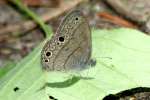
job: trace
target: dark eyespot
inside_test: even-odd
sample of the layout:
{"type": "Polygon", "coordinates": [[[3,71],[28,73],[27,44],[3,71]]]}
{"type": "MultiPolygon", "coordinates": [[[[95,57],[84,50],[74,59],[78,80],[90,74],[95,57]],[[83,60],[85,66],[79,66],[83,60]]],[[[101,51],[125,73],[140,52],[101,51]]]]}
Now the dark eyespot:
{"type": "Polygon", "coordinates": [[[47,58],[45,61],[46,62],[48,62],[47,58]]]}
{"type": "Polygon", "coordinates": [[[60,36],[62,37],[59,37],[59,41],[62,42],[64,42],[64,37],[60,36]]]}
{"type": "Polygon", "coordinates": [[[46,52],[46,56],[51,56],[51,52],[46,52]]]}
{"type": "Polygon", "coordinates": [[[76,19],[77,20],[78,20],[77,16],[76,19]]]}

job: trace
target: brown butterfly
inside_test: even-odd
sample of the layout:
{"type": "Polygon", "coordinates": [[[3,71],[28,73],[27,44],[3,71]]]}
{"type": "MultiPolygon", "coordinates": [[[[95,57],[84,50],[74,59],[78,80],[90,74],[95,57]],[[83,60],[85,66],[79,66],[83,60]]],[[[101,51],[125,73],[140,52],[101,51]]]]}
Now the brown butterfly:
{"type": "Polygon", "coordinates": [[[91,58],[92,44],[91,37],[91,33],[89,25],[86,19],[82,13],[82,12],[78,10],[75,10],[66,15],[66,16],[62,21],[59,27],[56,32],[57,33],[52,36],[51,40],[48,41],[43,48],[42,52],[41,53],[41,62],[44,70],[45,69],[47,71],[58,71],[77,70],[81,70],[87,68],[88,64],[93,60],[89,59],[91,58]]]}

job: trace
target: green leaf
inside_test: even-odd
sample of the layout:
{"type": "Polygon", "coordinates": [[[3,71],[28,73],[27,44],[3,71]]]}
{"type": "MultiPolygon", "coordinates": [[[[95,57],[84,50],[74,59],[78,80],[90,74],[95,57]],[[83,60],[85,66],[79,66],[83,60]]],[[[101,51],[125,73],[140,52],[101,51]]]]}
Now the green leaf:
{"type": "MultiPolygon", "coordinates": [[[[0,87],[2,90],[0,92],[0,97],[4,100],[10,100],[14,99],[17,100],[17,98],[19,98],[24,94],[28,93],[31,95],[29,96],[36,95],[34,94],[39,92],[35,89],[39,89],[41,83],[45,81],[41,80],[43,79],[42,72],[40,65],[40,51],[42,47],[44,42],[43,42],[29,55],[25,58],[19,63],[8,73],[0,80],[0,87]],[[14,90],[17,86],[19,89],[19,90],[15,92],[14,90]],[[31,91],[29,90],[32,89],[31,91]],[[38,82],[39,81],[41,82],[38,82]]],[[[22,100],[24,100],[23,98],[22,100]]]]}
{"type": "Polygon", "coordinates": [[[150,60],[149,62],[150,56],[150,37],[138,31],[129,29],[117,29],[115,30],[93,30],[92,33],[93,52],[92,58],[96,59],[97,62],[95,67],[93,67],[80,73],[80,77],[66,78],[67,80],[63,81],[58,77],[61,73],[49,74],[52,76],[48,76],[42,71],[40,61],[40,53],[43,46],[46,40],[39,45],[35,50],[24,59],[13,69],[2,78],[0,84],[0,98],[3,100],[49,100],[48,96],[52,96],[59,100],[100,100],[104,97],[109,94],[113,94],[127,89],[138,87],[150,87],[150,60]],[[14,91],[15,86],[19,88],[19,91],[14,91]],[[82,75],[87,75],[85,76],[91,78],[87,79],[82,75]],[[46,84],[48,86],[45,86],[45,82],[50,82],[46,84]]]}
{"type": "Polygon", "coordinates": [[[0,68],[0,79],[2,77],[13,68],[15,67],[13,66],[17,65],[13,62],[12,61],[8,61],[5,66],[1,67],[0,68]]]}

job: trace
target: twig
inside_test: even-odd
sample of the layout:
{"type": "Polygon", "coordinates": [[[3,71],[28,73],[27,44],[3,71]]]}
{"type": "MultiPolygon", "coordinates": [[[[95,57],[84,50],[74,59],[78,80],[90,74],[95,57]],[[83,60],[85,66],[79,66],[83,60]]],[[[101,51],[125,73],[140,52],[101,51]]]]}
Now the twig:
{"type": "Polygon", "coordinates": [[[111,15],[110,13],[104,12],[100,12],[102,13],[98,13],[98,16],[102,18],[106,19],[115,24],[121,26],[131,28],[137,28],[137,26],[126,20],[118,16],[111,15]]]}

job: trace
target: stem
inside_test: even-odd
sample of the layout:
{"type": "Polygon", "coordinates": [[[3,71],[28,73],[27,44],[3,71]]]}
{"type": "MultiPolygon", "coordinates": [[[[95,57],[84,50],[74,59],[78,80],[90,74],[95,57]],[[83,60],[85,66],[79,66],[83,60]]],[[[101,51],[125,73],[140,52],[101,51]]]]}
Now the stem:
{"type": "Polygon", "coordinates": [[[47,38],[50,37],[50,36],[52,32],[51,28],[47,25],[43,22],[45,21],[42,21],[40,17],[33,12],[26,6],[21,3],[21,0],[9,0],[13,3],[19,8],[23,11],[30,17],[34,20],[35,20],[36,23],[39,24],[39,25],[45,33],[47,38]]]}

